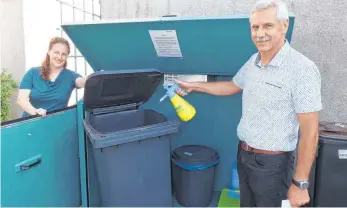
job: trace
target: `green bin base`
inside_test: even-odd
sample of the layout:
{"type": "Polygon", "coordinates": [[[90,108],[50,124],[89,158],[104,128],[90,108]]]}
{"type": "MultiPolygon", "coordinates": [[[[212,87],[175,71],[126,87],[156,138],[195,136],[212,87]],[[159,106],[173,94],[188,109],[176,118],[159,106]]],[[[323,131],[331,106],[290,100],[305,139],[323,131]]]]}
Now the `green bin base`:
{"type": "Polygon", "coordinates": [[[218,205],[218,207],[240,207],[240,199],[236,198],[229,197],[228,195],[228,191],[232,191],[226,188],[224,188],[221,193],[218,205]]]}

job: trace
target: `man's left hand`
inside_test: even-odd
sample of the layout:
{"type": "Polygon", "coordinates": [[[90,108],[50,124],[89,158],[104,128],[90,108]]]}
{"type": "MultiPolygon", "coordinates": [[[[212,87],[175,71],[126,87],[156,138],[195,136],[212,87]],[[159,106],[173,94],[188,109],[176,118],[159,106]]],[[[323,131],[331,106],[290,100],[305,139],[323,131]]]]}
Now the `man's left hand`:
{"type": "Polygon", "coordinates": [[[292,207],[299,207],[306,204],[310,201],[310,196],[309,198],[308,190],[307,189],[303,190],[293,184],[291,184],[291,185],[288,192],[288,199],[290,202],[292,207]]]}

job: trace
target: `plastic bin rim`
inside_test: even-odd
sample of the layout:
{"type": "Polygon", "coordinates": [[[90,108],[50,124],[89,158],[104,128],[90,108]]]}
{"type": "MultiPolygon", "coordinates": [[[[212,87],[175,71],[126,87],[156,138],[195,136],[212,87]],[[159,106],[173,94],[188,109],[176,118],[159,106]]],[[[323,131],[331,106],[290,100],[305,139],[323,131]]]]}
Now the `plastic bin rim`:
{"type": "Polygon", "coordinates": [[[214,166],[218,165],[219,161],[219,158],[213,162],[209,163],[195,165],[191,164],[187,164],[182,162],[179,162],[173,159],[172,159],[175,164],[180,167],[186,170],[203,170],[211,167],[214,166]]]}
{"type": "Polygon", "coordinates": [[[87,120],[84,120],[83,122],[87,135],[93,146],[93,148],[102,148],[119,145],[131,142],[134,142],[156,137],[161,137],[176,133],[177,133],[180,125],[180,123],[176,121],[166,121],[155,125],[151,125],[144,127],[129,129],[122,131],[117,131],[111,132],[107,134],[98,134],[95,129],[91,126],[87,120]]]}
{"type": "MultiPolygon", "coordinates": [[[[120,134],[124,133],[140,131],[150,128],[155,128],[161,126],[167,126],[171,125],[175,123],[177,123],[177,121],[165,121],[156,124],[148,125],[132,128],[115,131],[111,131],[103,133],[103,132],[98,131],[94,128],[92,128],[93,133],[101,137],[107,136],[114,133],[120,134]]],[[[92,126],[89,121],[86,120],[85,122],[90,126],[92,127],[92,126]]]]}

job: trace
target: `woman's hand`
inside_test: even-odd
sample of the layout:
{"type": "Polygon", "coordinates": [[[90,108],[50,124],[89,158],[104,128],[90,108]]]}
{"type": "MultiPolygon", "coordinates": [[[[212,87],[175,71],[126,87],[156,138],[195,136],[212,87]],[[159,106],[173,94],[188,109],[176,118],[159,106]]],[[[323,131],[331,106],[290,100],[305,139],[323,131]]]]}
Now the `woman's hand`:
{"type": "Polygon", "coordinates": [[[45,116],[47,112],[45,109],[40,108],[35,110],[36,115],[38,115],[45,116]]]}
{"type": "Polygon", "coordinates": [[[76,79],[75,82],[77,88],[84,88],[85,87],[86,79],[85,77],[80,77],[76,79]]]}

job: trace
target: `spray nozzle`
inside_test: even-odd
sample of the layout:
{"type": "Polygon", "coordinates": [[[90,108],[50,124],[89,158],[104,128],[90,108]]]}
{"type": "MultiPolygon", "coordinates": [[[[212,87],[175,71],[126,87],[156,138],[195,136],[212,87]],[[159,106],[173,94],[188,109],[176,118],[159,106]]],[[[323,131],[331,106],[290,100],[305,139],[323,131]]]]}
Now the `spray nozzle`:
{"type": "Polygon", "coordinates": [[[184,93],[184,95],[188,94],[181,88],[176,84],[174,84],[170,86],[164,86],[165,91],[166,89],[166,94],[160,99],[160,103],[161,102],[167,98],[165,97],[170,97],[170,98],[174,96],[177,93],[174,91],[178,90],[184,93]]]}

